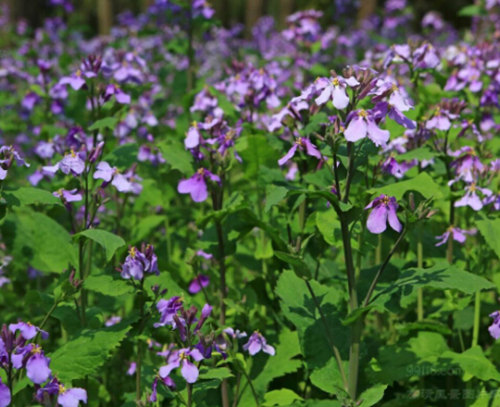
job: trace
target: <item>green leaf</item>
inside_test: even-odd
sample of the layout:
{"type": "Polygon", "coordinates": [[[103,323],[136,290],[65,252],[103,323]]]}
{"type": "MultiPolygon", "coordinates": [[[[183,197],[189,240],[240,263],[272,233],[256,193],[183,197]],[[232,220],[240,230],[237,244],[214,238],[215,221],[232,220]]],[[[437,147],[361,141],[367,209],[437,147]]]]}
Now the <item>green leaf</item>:
{"type": "Polygon", "coordinates": [[[388,386],[384,384],[378,384],[364,391],[359,397],[361,404],[359,404],[359,407],[369,407],[373,406],[377,403],[383,398],[385,390],[388,386]]]}
{"type": "Polygon", "coordinates": [[[84,285],[87,290],[91,291],[108,296],[116,297],[124,295],[130,294],[134,291],[133,288],[122,279],[113,279],[112,276],[106,275],[92,275],[88,276],[85,280],[84,285]]]}
{"type": "MultiPolygon", "coordinates": [[[[313,371],[310,377],[311,383],[318,388],[323,391],[330,394],[340,394],[344,393],[342,377],[337,363],[334,358],[330,358],[326,365],[313,371]]],[[[348,366],[346,362],[344,365],[344,371],[347,372],[348,366]]]]}
{"type": "Polygon", "coordinates": [[[3,195],[6,201],[9,206],[38,205],[57,205],[62,206],[60,199],[56,197],[48,191],[42,189],[31,187],[23,187],[13,190],[4,190],[3,195]]]}
{"type": "Polygon", "coordinates": [[[379,283],[372,301],[373,305],[381,305],[388,301],[388,298],[396,294],[401,295],[401,305],[404,307],[412,301],[418,288],[429,287],[442,290],[451,289],[458,290],[467,294],[472,294],[481,290],[493,289],[496,286],[491,282],[481,277],[463,270],[455,265],[450,265],[444,261],[438,263],[432,267],[424,269],[412,268],[403,271],[401,275],[396,280],[389,283],[379,283]]]}
{"type": "Polygon", "coordinates": [[[417,337],[412,338],[400,344],[384,346],[380,348],[377,356],[370,363],[367,373],[371,381],[388,384],[415,376],[420,377],[432,374],[438,374],[446,372],[450,369],[450,365],[438,360],[442,354],[449,350],[444,337],[437,333],[423,331],[418,333],[417,337]]]}
{"type": "Polygon", "coordinates": [[[263,406],[267,407],[278,406],[287,406],[298,400],[300,401],[304,399],[298,395],[294,391],[287,389],[282,389],[278,390],[274,390],[269,392],[265,394],[263,406]]]}
{"type": "Polygon", "coordinates": [[[459,10],[458,15],[461,16],[465,17],[482,16],[486,15],[484,8],[479,5],[468,5],[459,10]]]}
{"type": "Polygon", "coordinates": [[[106,253],[106,259],[109,263],[117,249],[126,245],[125,241],[120,237],[114,234],[104,230],[98,229],[89,229],[76,234],[73,236],[77,238],[83,236],[94,241],[104,248],[106,253]]]}
{"type": "Polygon", "coordinates": [[[275,251],[274,254],[277,258],[287,263],[292,266],[298,276],[310,278],[311,276],[311,272],[308,265],[304,261],[303,259],[296,255],[280,251],[275,251]]]}
{"type": "Polygon", "coordinates": [[[266,193],[265,206],[264,211],[267,212],[271,209],[271,207],[277,204],[283,200],[286,196],[288,192],[288,189],[282,186],[268,185],[266,188],[266,193]]]}
{"type": "Polygon", "coordinates": [[[320,212],[321,211],[316,212],[316,226],[322,235],[326,243],[333,246],[338,243],[334,236],[334,231],[340,228],[340,222],[337,215],[334,210],[330,208],[326,211],[320,212]]]}
{"type": "Polygon", "coordinates": [[[423,147],[417,148],[409,151],[405,153],[396,155],[395,157],[398,162],[411,160],[416,159],[420,161],[425,160],[429,160],[435,157],[436,153],[432,151],[427,147],[423,147]]]}
{"type": "Polygon", "coordinates": [[[159,147],[162,154],[165,159],[170,165],[172,169],[179,170],[182,174],[187,175],[192,175],[194,171],[193,162],[193,158],[191,154],[187,151],[182,143],[178,141],[171,139],[165,142],[159,143],[159,147]]]}
{"type": "Polygon", "coordinates": [[[499,240],[500,232],[500,218],[492,219],[484,217],[475,223],[477,227],[487,243],[494,251],[499,258],[500,256],[500,238],[499,240]]]}
{"type": "Polygon", "coordinates": [[[393,196],[398,200],[402,199],[405,193],[411,191],[416,191],[426,198],[430,198],[432,197],[437,199],[442,198],[441,186],[435,183],[434,181],[428,173],[422,172],[414,178],[408,180],[386,185],[368,190],[372,194],[385,194],[389,196],[393,196]]]}
{"type": "Polygon", "coordinates": [[[2,226],[6,242],[16,262],[20,262],[25,266],[30,265],[36,269],[45,272],[61,273],[68,268],[71,263],[74,267],[77,263],[76,258],[76,248],[72,243],[70,234],[57,222],[43,213],[36,212],[27,207],[23,207],[7,215],[2,226]]]}
{"type": "Polygon", "coordinates": [[[128,170],[133,164],[137,163],[138,147],[137,143],[128,143],[119,146],[112,151],[103,158],[103,160],[108,162],[112,166],[116,167],[122,171],[128,170]]]}
{"type": "Polygon", "coordinates": [[[220,381],[233,377],[233,375],[231,372],[227,367],[213,368],[212,368],[205,367],[200,370],[200,373],[199,378],[203,380],[210,380],[215,379],[220,381]]]}
{"type": "Polygon", "coordinates": [[[123,322],[111,327],[99,330],[84,330],[74,339],[67,342],[50,355],[52,372],[64,383],[69,383],[73,380],[78,379],[97,372],[109,356],[113,349],[119,346],[120,342],[124,339],[131,326],[123,322]]]}
{"type": "Polygon", "coordinates": [[[468,381],[472,378],[477,378],[484,381],[493,380],[500,382],[500,374],[495,366],[485,356],[481,347],[476,345],[462,353],[457,353],[450,351],[444,352],[442,355],[442,359],[456,363],[463,370],[463,380],[468,381]]]}
{"type": "Polygon", "coordinates": [[[95,131],[93,130],[103,131],[101,130],[108,128],[106,129],[114,130],[118,121],[119,120],[115,117],[108,117],[96,121],[87,129],[90,131],[95,131]]]}

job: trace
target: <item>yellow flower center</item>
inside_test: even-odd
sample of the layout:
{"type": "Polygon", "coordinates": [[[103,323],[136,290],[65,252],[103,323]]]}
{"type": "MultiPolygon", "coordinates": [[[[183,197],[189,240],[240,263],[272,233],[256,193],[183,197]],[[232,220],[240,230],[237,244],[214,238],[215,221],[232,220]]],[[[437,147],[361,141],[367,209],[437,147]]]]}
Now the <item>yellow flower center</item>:
{"type": "Polygon", "coordinates": [[[129,255],[133,258],[135,258],[137,254],[137,249],[134,247],[133,247],[129,249],[129,255]]]}
{"type": "Polygon", "coordinates": [[[334,86],[338,87],[340,84],[340,83],[337,77],[333,78],[331,82],[334,86]]]}
{"type": "Polygon", "coordinates": [[[205,173],[205,169],[204,168],[200,168],[197,170],[197,174],[202,175],[202,177],[205,173]]]}
{"type": "Polygon", "coordinates": [[[71,148],[70,153],[70,154],[72,158],[76,158],[76,154],[73,148],[72,150],[71,148]]]}
{"type": "Polygon", "coordinates": [[[34,346],[31,351],[34,354],[40,354],[41,352],[42,351],[40,346],[38,345],[34,345],[34,346]]]}
{"type": "Polygon", "coordinates": [[[363,109],[362,109],[358,112],[358,116],[363,118],[367,118],[368,117],[368,113],[363,109]]]}
{"type": "Polygon", "coordinates": [[[63,384],[59,384],[58,389],[59,394],[62,394],[66,392],[66,389],[64,385],[63,384]]]}

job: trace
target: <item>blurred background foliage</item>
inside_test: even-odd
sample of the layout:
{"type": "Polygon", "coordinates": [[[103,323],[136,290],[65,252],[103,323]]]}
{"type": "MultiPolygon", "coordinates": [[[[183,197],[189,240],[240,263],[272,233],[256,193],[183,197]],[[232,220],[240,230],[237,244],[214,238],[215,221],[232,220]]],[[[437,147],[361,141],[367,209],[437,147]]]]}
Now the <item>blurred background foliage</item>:
{"type": "MultiPolygon", "coordinates": [[[[360,25],[364,17],[380,11],[387,0],[211,0],[210,3],[216,8],[217,18],[223,25],[228,26],[237,23],[245,24],[247,34],[256,20],[264,15],[272,15],[277,21],[279,26],[283,26],[287,16],[297,10],[315,8],[323,11],[325,24],[356,24],[360,25]]],[[[87,34],[91,36],[98,32],[102,34],[108,33],[116,16],[122,12],[129,10],[136,13],[146,10],[155,0],[74,0],[75,10],[73,17],[78,20],[81,25],[85,26],[87,34]]],[[[440,12],[443,18],[459,28],[467,26],[470,22],[467,18],[457,16],[458,10],[467,5],[472,4],[474,0],[407,0],[408,5],[412,7],[417,18],[413,21],[420,21],[422,16],[430,10],[434,10],[440,12]]],[[[45,17],[50,16],[53,12],[53,8],[48,5],[49,0],[0,0],[9,6],[11,17],[16,20],[25,19],[32,28],[40,25],[45,17]]]]}

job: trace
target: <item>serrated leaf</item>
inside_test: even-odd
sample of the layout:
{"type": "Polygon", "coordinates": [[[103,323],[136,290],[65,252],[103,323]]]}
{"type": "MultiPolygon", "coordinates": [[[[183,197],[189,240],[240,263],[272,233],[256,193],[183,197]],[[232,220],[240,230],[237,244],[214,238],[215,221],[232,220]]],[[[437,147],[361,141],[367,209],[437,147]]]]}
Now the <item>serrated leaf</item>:
{"type": "Polygon", "coordinates": [[[105,249],[106,256],[106,260],[110,261],[117,249],[126,245],[125,241],[120,237],[110,232],[104,230],[98,229],[89,229],[78,233],[73,236],[76,238],[85,237],[94,241],[105,249]]]}
{"type": "Polygon", "coordinates": [[[269,392],[265,394],[263,406],[267,407],[278,406],[287,406],[298,400],[300,401],[304,399],[298,395],[293,391],[289,389],[282,389],[278,390],[274,390],[269,392]]]}
{"type": "Polygon", "coordinates": [[[73,380],[94,374],[103,365],[113,349],[119,346],[120,342],[124,339],[131,326],[123,322],[111,327],[99,330],[84,330],[74,339],[67,342],[50,355],[52,372],[64,383],[69,383],[73,380]]]}
{"type": "Polygon", "coordinates": [[[87,129],[90,131],[95,131],[93,130],[103,131],[101,130],[108,128],[106,129],[114,130],[118,121],[119,120],[115,117],[108,117],[96,121],[87,129]]]}
{"type": "Polygon", "coordinates": [[[270,210],[272,206],[276,205],[284,199],[288,193],[288,189],[282,186],[268,185],[266,188],[266,194],[264,211],[267,212],[270,210]]]}
{"type": "Polygon", "coordinates": [[[316,212],[316,216],[315,220],[316,222],[316,226],[322,235],[326,243],[330,245],[334,245],[339,242],[335,240],[334,233],[335,229],[340,229],[340,223],[338,219],[338,216],[333,209],[329,209],[329,210],[321,212],[320,211],[316,212]]]}
{"type": "Polygon", "coordinates": [[[369,192],[376,195],[384,194],[395,197],[398,200],[402,199],[404,194],[410,191],[416,191],[426,198],[435,198],[437,199],[442,198],[441,186],[435,183],[434,181],[428,173],[423,172],[413,178],[405,181],[397,182],[383,186],[371,189],[369,192]]]}
{"type": "Polygon", "coordinates": [[[70,234],[57,222],[43,213],[33,211],[27,207],[23,207],[22,209],[13,211],[5,218],[3,226],[5,241],[10,248],[15,261],[20,262],[25,265],[30,265],[36,269],[45,272],[61,273],[68,268],[70,264],[76,265],[76,248],[72,243],[70,234]]]}
{"type": "Polygon", "coordinates": [[[490,247],[492,248],[498,257],[500,257],[500,238],[499,240],[500,232],[500,218],[492,219],[484,217],[482,219],[477,221],[476,225],[481,234],[490,247]]]}
{"type": "Polygon", "coordinates": [[[60,199],[56,197],[48,191],[39,188],[29,187],[23,187],[13,190],[4,190],[2,195],[9,206],[38,205],[57,205],[62,206],[60,199]]]}
{"type": "Polygon", "coordinates": [[[359,407],[372,407],[382,399],[384,395],[385,390],[388,386],[384,384],[378,384],[364,391],[359,397],[360,402],[359,407]]]}
{"type": "Polygon", "coordinates": [[[205,367],[200,370],[199,380],[210,380],[215,379],[221,381],[224,379],[227,379],[233,377],[233,375],[230,370],[226,367],[214,368],[209,368],[205,367]]]}
{"type": "Polygon", "coordinates": [[[451,362],[456,363],[463,370],[463,380],[467,381],[474,377],[484,381],[493,380],[500,382],[500,374],[495,366],[486,358],[482,349],[478,346],[471,347],[462,353],[457,353],[450,351],[444,352],[442,355],[442,359],[447,360],[451,360],[451,362]]]}
{"type": "Polygon", "coordinates": [[[133,293],[133,288],[122,279],[114,279],[108,275],[91,275],[86,278],[84,283],[85,289],[101,294],[109,296],[116,297],[133,293]]]}
{"type": "Polygon", "coordinates": [[[171,169],[179,170],[182,174],[190,176],[194,173],[193,160],[192,154],[188,152],[180,142],[173,140],[169,140],[168,142],[164,142],[159,144],[160,151],[167,162],[173,168],[171,169]]]}
{"type": "Polygon", "coordinates": [[[304,277],[311,278],[311,271],[309,270],[309,266],[305,263],[303,259],[296,255],[284,252],[279,251],[275,251],[274,256],[290,265],[299,276],[304,277]]]}

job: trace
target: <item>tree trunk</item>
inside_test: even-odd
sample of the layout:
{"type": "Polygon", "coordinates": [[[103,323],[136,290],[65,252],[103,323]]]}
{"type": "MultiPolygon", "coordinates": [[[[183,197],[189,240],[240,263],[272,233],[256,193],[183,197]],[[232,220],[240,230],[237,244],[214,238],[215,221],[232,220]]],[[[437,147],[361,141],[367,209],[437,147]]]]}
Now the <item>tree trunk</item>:
{"type": "Polygon", "coordinates": [[[359,8],[357,16],[357,24],[360,25],[363,21],[374,13],[376,8],[377,2],[377,0],[361,0],[360,8],[359,8]]]}
{"type": "Polygon", "coordinates": [[[109,34],[113,21],[113,16],[111,0],[97,0],[98,25],[99,35],[105,35],[109,34]]]}
{"type": "Polygon", "coordinates": [[[284,28],[286,25],[286,20],[289,15],[293,13],[294,9],[294,0],[280,0],[279,14],[278,25],[280,28],[284,28]]]}
{"type": "Polygon", "coordinates": [[[258,19],[262,16],[263,8],[263,0],[247,0],[245,8],[245,26],[246,36],[248,39],[251,35],[252,29],[258,19]]]}

